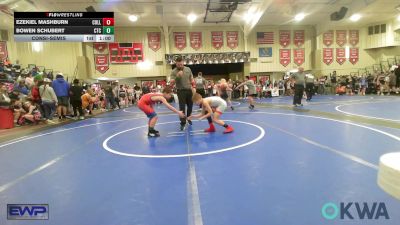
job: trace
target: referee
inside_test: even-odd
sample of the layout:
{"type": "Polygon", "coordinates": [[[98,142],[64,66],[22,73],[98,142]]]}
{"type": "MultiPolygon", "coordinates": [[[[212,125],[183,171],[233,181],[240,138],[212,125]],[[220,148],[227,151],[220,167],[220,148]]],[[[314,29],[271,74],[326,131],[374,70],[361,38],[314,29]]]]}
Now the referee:
{"type": "MultiPolygon", "coordinates": [[[[189,67],[184,66],[183,61],[181,56],[176,59],[176,67],[171,71],[170,78],[170,83],[175,83],[176,84],[178,100],[179,100],[179,110],[185,113],[186,112],[186,116],[188,117],[191,115],[193,106],[192,97],[193,94],[192,89],[192,85],[194,82],[192,71],[189,67]],[[187,111],[185,109],[187,104],[187,111]]],[[[186,124],[186,118],[180,118],[180,130],[183,130],[186,124]]],[[[190,125],[193,123],[189,120],[187,120],[190,125]]]]}

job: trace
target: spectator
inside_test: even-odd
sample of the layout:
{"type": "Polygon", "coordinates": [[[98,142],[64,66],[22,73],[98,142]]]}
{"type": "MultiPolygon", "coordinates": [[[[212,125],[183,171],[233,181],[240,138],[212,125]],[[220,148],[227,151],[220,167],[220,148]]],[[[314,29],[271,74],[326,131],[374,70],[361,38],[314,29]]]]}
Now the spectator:
{"type": "Polygon", "coordinates": [[[93,107],[94,108],[102,110],[102,111],[106,109],[106,103],[105,99],[104,88],[99,88],[95,90],[96,101],[94,102],[93,107]]]}
{"type": "Polygon", "coordinates": [[[34,81],[34,85],[31,90],[30,97],[31,101],[35,104],[41,105],[41,99],[39,91],[39,86],[42,85],[43,81],[41,80],[35,79],[34,81]]]}
{"type": "Polygon", "coordinates": [[[29,88],[27,89],[31,89],[34,85],[34,79],[31,73],[28,73],[26,78],[25,79],[25,85],[29,88]]]}
{"type": "Polygon", "coordinates": [[[331,93],[335,93],[336,91],[337,80],[336,75],[337,77],[336,72],[337,71],[333,71],[333,73],[332,73],[330,78],[331,84],[331,93]]]}
{"type": "Polygon", "coordinates": [[[394,71],[394,72],[396,76],[396,88],[397,86],[396,94],[400,93],[399,92],[400,86],[400,64],[398,65],[397,66],[397,67],[394,71]]]}
{"type": "Polygon", "coordinates": [[[367,78],[364,76],[366,75],[362,75],[361,79],[360,80],[360,90],[359,94],[365,96],[365,93],[368,86],[367,78]]]}
{"type": "Polygon", "coordinates": [[[326,76],[323,76],[319,78],[318,94],[323,95],[325,94],[325,85],[327,78],[326,76]]]}
{"type": "Polygon", "coordinates": [[[49,78],[45,78],[42,85],[39,86],[39,91],[42,101],[43,111],[43,115],[44,119],[49,120],[53,120],[53,118],[55,111],[56,105],[58,104],[58,100],[53,88],[49,85],[52,81],[49,78]]]}
{"type": "Polygon", "coordinates": [[[213,85],[212,96],[216,96],[217,94],[218,86],[218,82],[213,85]]]}
{"type": "MultiPolygon", "coordinates": [[[[233,84],[231,79],[229,79],[227,85],[228,83],[227,91],[228,97],[228,101],[231,102],[232,98],[233,88],[233,84]]],[[[231,106],[232,111],[233,110],[233,106],[231,106]]]]}
{"type": "Polygon", "coordinates": [[[128,101],[128,104],[126,105],[129,105],[133,104],[134,99],[133,101],[134,90],[131,86],[127,86],[127,93],[128,99],[127,97],[128,101]]]}
{"type": "Polygon", "coordinates": [[[90,89],[88,89],[86,93],[84,93],[81,97],[82,104],[82,108],[86,111],[87,110],[89,111],[89,115],[93,114],[92,113],[93,106],[95,98],[94,95],[93,91],[90,89]]]}
{"type": "Polygon", "coordinates": [[[27,87],[26,86],[24,81],[20,81],[17,85],[15,85],[14,89],[20,93],[22,93],[24,95],[28,95],[29,93],[29,91],[27,87]]]}
{"type": "Polygon", "coordinates": [[[377,75],[376,80],[376,84],[379,89],[378,93],[376,94],[380,95],[384,95],[385,88],[386,84],[384,72],[381,72],[381,73],[377,75]]]}
{"type": "Polygon", "coordinates": [[[118,106],[119,109],[121,109],[120,103],[119,92],[119,87],[117,83],[113,83],[112,85],[114,98],[117,106],[118,106]]]}
{"type": "Polygon", "coordinates": [[[305,90],[307,98],[306,101],[311,101],[312,97],[314,93],[314,77],[311,73],[305,75],[305,82],[306,82],[305,86],[305,90]]]}
{"type": "Polygon", "coordinates": [[[65,81],[62,73],[59,73],[56,75],[56,79],[52,82],[52,86],[54,90],[58,100],[57,113],[60,120],[66,118],[67,113],[67,109],[69,101],[69,84],[65,81]]]}
{"type": "Polygon", "coordinates": [[[123,85],[120,85],[118,94],[119,98],[120,106],[122,103],[123,107],[128,107],[127,100],[127,91],[123,85]]]}
{"type": "Polygon", "coordinates": [[[134,98],[133,102],[134,100],[133,104],[136,102],[138,102],[141,96],[142,92],[140,86],[136,85],[138,84],[136,82],[135,85],[133,89],[134,89],[134,98]]]}
{"type": "Polygon", "coordinates": [[[396,76],[394,72],[395,71],[391,71],[389,76],[388,89],[388,94],[389,96],[391,92],[395,92],[396,90],[396,76]]]}
{"type": "Polygon", "coordinates": [[[81,97],[83,93],[83,88],[80,84],[79,86],[79,81],[78,79],[74,79],[72,86],[70,88],[70,92],[69,90],[70,96],[70,102],[73,108],[74,118],[74,119],[78,119],[78,111],[79,113],[79,119],[84,119],[84,114],[82,108],[82,102],[81,97]]]}
{"type": "Polygon", "coordinates": [[[203,72],[199,72],[196,78],[195,79],[196,88],[196,92],[200,94],[204,99],[206,95],[205,93],[205,89],[207,84],[207,81],[203,78],[202,73],[203,72]]]}
{"type": "Polygon", "coordinates": [[[146,94],[150,93],[150,87],[148,85],[144,84],[142,88],[143,95],[146,94]]]}
{"type": "Polygon", "coordinates": [[[0,83],[0,107],[7,108],[9,108],[11,105],[11,100],[8,94],[6,85],[2,83],[0,83]]]}
{"type": "Polygon", "coordinates": [[[33,75],[31,76],[36,76],[38,74],[39,70],[37,67],[34,67],[31,71],[30,75],[31,74],[33,75]]]}
{"type": "Polygon", "coordinates": [[[22,115],[18,121],[19,126],[20,125],[22,125],[26,122],[24,121],[29,121],[35,124],[37,124],[41,119],[41,114],[37,105],[38,104],[35,104],[30,101],[26,101],[23,105],[23,109],[26,113],[22,115]]]}
{"type": "Polygon", "coordinates": [[[110,82],[108,83],[107,84],[107,85],[104,90],[106,102],[106,106],[107,110],[112,109],[116,108],[115,107],[115,96],[113,90],[113,89],[110,82]]]}
{"type": "Polygon", "coordinates": [[[254,80],[250,79],[250,76],[246,76],[245,78],[245,82],[244,82],[236,87],[236,89],[242,87],[247,88],[248,92],[248,97],[249,109],[254,109],[255,107],[254,103],[254,98],[257,97],[257,93],[256,86],[254,82],[254,80]]]}

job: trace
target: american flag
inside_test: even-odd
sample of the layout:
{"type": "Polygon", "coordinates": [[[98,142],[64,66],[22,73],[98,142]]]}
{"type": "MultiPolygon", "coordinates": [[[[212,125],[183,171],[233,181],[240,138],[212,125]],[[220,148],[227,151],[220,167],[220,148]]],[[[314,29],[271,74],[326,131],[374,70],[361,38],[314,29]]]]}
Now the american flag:
{"type": "Polygon", "coordinates": [[[274,32],[257,32],[257,44],[274,44],[274,32]]]}

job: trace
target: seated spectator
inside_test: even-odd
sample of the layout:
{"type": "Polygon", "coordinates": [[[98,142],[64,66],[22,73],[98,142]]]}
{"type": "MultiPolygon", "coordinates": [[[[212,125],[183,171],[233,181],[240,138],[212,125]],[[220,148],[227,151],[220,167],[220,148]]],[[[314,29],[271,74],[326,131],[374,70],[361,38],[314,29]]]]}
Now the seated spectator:
{"type": "Polygon", "coordinates": [[[22,125],[27,121],[29,121],[35,124],[37,124],[41,119],[41,114],[37,105],[32,103],[31,101],[25,101],[22,107],[25,112],[18,120],[18,124],[21,125],[22,125]]]}
{"type": "Polygon", "coordinates": [[[18,120],[21,116],[23,112],[22,105],[21,101],[17,100],[12,100],[12,106],[14,117],[14,123],[17,123],[18,125],[18,120]]]}
{"type": "Polygon", "coordinates": [[[14,81],[12,77],[10,76],[12,75],[6,74],[0,71],[0,82],[9,82],[13,83],[14,81]]]}
{"type": "Polygon", "coordinates": [[[274,97],[278,97],[279,95],[279,90],[278,86],[275,86],[272,90],[271,94],[273,98],[274,97]]]}
{"type": "Polygon", "coordinates": [[[51,80],[55,79],[54,78],[53,72],[51,71],[47,73],[46,77],[51,80]]]}
{"type": "Polygon", "coordinates": [[[28,95],[29,93],[29,91],[27,87],[26,86],[24,81],[20,81],[16,86],[15,84],[14,90],[16,90],[20,93],[25,94],[23,95],[28,95]]]}
{"type": "Polygon", "coordinates": [[[2,83],[0,83],[0,107],[6,108],[10,108],[11,104],[11,99],[8,94],[6,85],[2,83]]]}
{"type": "Polygon", "coordinates": [[[19,91],[14,89],[13,89],[11,93],[9,93],[9,98],[10,96],[11,100],[15,100],[14,101],[21,99],[18,97],[21,95],[19,91]]]}
{"type": "Polygon", "coordinates": [[[264,90],[265,94],[265,97],[268,98],[272,97],[272,93],[273,87],[272,89],[272,84],[268,85],[266,85],[264,90]]]}
{"type": "Polygon", "coordinates": [[[31,71],[32,76],[36,76],[39,72],[39,69],[36,67],[34,67],[31,71]]]}
{"type": "Polygon", "coordinates": [[[344,85],[338,85],[336,88],[336,94],[339,95],[344,95],[346,92],[346,86],[344,85]]]}
{"type": "Polygon", "coordinates": [[[25,79],[25,85],[29,88],[27,89],[31,89],[34,85],[34,79],[31,73],[28,73],[27,77],[25,79]]]}

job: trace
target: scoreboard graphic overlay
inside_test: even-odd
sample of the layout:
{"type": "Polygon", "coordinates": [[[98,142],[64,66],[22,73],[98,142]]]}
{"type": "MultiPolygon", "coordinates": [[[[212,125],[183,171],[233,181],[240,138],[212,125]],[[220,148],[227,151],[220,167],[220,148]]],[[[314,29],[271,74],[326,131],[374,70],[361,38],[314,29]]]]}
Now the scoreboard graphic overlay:
{"type": "Polygon", "coordinates": [[[101,42],[114,42],[114,12],[14,12],[14,40],[18,42],[101,42]]]}

